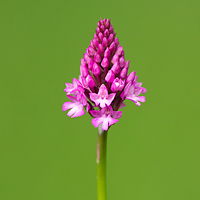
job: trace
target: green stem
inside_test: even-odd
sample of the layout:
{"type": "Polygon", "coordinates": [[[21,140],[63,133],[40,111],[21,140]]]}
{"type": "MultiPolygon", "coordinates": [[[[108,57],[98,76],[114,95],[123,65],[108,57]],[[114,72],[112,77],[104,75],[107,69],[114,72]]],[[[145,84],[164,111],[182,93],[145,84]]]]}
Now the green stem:
{"type": "Polygon", "coordinates": [[[97,192],[98,200],[105,200],[107,199],[106,182],[106,151],[107,135],[107,131],[103,131],[101,128],[101,126],[99,126],[98,134],[97,147],[97,192]]]}

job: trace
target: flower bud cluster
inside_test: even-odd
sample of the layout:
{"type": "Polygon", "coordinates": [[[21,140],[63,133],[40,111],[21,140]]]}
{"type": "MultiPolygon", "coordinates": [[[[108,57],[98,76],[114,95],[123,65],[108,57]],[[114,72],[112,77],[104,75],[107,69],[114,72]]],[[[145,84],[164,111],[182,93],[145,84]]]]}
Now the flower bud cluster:
{"type": "Polygon", "coordinates": [[[129,61],[125,61],[123,48],[120,44],[109,19],[102,19],[98,22],[96,32],[92,41],[90,41],[90,45],[86,50],[86,52],[81,60],[79,79],[74,78],[72,83],[66,83],[66,87],[64,91],[67,93],[67,97],[73,102],[65,102],[63,105],[63,111],[70,109],[67,115],[72,117],[78,117],[85,114],[84,108],[93,118],[92,123],[96,128],[101,124],[103,130],[108,130],[109,126],[117,122],[123,112],[117,110],[126,105],[122,102],[126,99],[133,101],[136,105],[140,106],[141,102],[145,102],[145,97],[139,95],[146,92],[145,88],[141,87],[142,83],[137,81],[138,76],[135,76],[135,70],[128,75],[129,61]]]}

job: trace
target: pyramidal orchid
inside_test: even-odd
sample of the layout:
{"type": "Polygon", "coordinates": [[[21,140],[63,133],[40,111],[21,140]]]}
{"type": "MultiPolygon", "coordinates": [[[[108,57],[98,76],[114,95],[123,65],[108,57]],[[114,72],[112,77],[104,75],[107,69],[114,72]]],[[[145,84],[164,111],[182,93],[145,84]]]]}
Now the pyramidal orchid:
{"type": "Polygon", "coordinates": [[[68,111],[67,115],[73,117],[79,117],[85,114],[85,111],[89,113],[92,118],[91,121],[94,127],[98,127],[97,157],[98,171],[98,200],[106,200],[106,138],[109,127],[118,122],[118,120],[122,115],[122,111],[117,110],[125,106],[124,102],[126,99],[134,102],[137,106],[141,106],[141,102],[145,102],[145,96],[138,96],[142,93],[144,95],[147,90],[142,87],[142,83],[137,81],[138,77],[136,75],[135,70],[128,75],[129,61],[125,61],[123,46],[121,46],[112,26],[109,19],[102,19],[98,22],[95,34],[81,60],[79,79],[74,78],[72,83],[65,83],[66,87],[64,90],[70,101],[64,102],[62,110],[64,111],[68,111]]]}

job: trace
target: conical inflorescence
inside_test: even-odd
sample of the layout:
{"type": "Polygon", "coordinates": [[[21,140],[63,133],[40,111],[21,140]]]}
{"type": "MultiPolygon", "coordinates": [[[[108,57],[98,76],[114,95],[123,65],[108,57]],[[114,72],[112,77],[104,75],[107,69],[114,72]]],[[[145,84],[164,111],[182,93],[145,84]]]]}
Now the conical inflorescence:
{"type": "Polygon", "coordinates": [[[96,32],[92,41],[90,41],[90,45],[86,50],[86,52],[81,60],[79,79],[74,78],[72,83],[66,83],[66,87],[64,91],[67,93],[67,97],[72,101],[63,103],[63,111],[70,109],[67,115],[72,117],[78,117],[85,114],[85,109],[93,118],[92,123],[96,128],[101,124],[102,129],[106,131],[110,126],[118,121],[122,114],[122,111],[117,110],[125,105],[123,101],[126,99],[133,101],[136,105],[140,106],[141,102],[145,102],[145,96],[138,96],[142,93],[145,95],[146,89],[142,87],[142,83],[137,81],[138,77],[135,74],[135,70],[128,75],[129,61],[125,61],[123,48],[120,44],[109,19],[102,19],[98,22],[96,32]]]}

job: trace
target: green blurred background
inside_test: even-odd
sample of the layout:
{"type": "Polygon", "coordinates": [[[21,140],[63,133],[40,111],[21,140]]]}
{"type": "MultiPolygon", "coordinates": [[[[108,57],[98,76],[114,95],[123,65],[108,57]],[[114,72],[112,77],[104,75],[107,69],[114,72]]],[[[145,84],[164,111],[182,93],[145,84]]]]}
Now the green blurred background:
{"type": "Polygon", "coordinates": [[[123,115],[119,122],[109,130],[107,175],[108,181],[108,200],[200,200],[200,119],[199,115],[200,107],[199,83],[200,65],[200,0],[191,0],[115,1],[51,1],[0,0],[0,78],[1,92],[0,103],[1,107],[0,114],[0,200],[96,200],[96,150],[97,130],[91,125],[91,119],[88,114],[79,118],[72,119],[66,116],[67,112],[62,112],[62,105],[67,99],[64,89],[66,82],[71,82],[74,77],[78,78],[81,58],[93,37],[99,18],[110,18],[121,44],[124,48],[126,60],[130,60],[130,67],[129,72],[135,70],[140,80],[147,89],[146,97],[147,101],[139,108],[129,100],[123,111],[123,115]]]}

